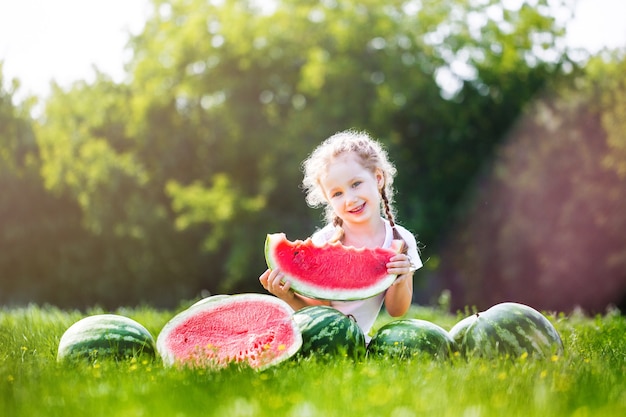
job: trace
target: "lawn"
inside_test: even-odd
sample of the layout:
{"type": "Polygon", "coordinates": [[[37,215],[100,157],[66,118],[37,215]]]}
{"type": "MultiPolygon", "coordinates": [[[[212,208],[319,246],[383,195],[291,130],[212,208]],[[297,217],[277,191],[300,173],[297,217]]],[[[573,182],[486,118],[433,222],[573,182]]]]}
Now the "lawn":
{"type": "MultiPolygon", "coordinates": [[[[562,336],[566,353],[543,360],[536,360],[525,356],[495,360],[454,358],[448,362],[416,358],[410,360],[367,358],[357,361],[347,358],[320,358],[292,360],[261,372],[243,368],[232,367],[217,371],[164,368],[159,360],[133,359],[117,362],[110,360],[62,364],[56,363],[56,352],[61,335],[73,323],[86,315],[104,312],[96,309],[85,312],[65,311],[52,307],[31,306],[23,308],[0,308],[0,416],[12,417],[29,416],[168,416],[269,416],[385,416],[400,417],[423,416],[475,417],[484,416],[625,416],[626,409],[626,318],[613,310],[601,316],[551,314],[547,315],[562,336]]],[[[113,311],[141,322],[155,337],[175,312],[143,307],[113,311]]],[[[450,314],[436,308],[413,307],[407,316],[431,321],[448,330],[463,316],[450,314]]],[[[382,314],[377,323],[378,327],[392,319],[382,314]]]]}

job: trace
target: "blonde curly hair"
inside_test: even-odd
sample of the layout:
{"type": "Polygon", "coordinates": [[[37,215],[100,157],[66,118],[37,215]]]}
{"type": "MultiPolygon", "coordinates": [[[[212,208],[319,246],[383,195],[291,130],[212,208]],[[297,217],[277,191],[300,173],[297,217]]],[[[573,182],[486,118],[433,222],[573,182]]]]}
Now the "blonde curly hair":
{"type": "Polygon", "coordinates": [[[353,152],[358,156],[361,163],[364,168],[375,174],[378,169],[382,173],[384,182],[381,192],[381,209],[385,214],[390,223],[394,227],[393,193],[394,195],[393,181],[397,171],[394,165],[389,161],[387,152],[379,142],[371,137],[365,132],[350,129],[336,133],[322,142],[302,163],[304,175],[302,186],[306,194],[306,201],[309,206],[314,208],[325,207],[325,219],[330,223],[341,226],[341,220],[334,213],[324,194],[321,184],[321,178],[325,175],[328,166],[333,159],[344,153],[353,152]]]}

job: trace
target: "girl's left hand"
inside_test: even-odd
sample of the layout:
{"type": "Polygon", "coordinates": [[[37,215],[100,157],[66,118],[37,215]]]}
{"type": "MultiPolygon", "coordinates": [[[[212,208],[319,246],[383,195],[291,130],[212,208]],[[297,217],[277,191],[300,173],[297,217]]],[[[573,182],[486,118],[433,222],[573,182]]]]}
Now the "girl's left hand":
{"type": "Polygon", "coordinates": [[[395,254],[390,260],[387,264],[387,273],[392,274],[398,275],[399,278],[412,273],[414,269],[409,257],[405,254],[395,254]]]}

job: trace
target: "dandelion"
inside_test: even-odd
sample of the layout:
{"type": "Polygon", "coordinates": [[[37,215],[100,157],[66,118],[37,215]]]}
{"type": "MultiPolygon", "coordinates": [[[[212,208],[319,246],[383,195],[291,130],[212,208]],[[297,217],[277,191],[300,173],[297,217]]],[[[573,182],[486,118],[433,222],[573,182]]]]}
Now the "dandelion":
{"type": "Polygon", "coordinates": [[[540,373],[540,379],[545,379],[547,376],[547,372],[548,371],[544,370],[540,373]]]}
{"type": "Polygon", "coordinates": [[[559,360],[559,356],[558,355],[554,355],[551,357],[551,361],[553,362],[557,362],[559,360]]]}
{"type": "Polygon", "coordinates": [[[519,358],[521,361],[525,361],[528,357],[528,353],[529,352],[525,351],[520,355],[520,358],[519,358]]]}

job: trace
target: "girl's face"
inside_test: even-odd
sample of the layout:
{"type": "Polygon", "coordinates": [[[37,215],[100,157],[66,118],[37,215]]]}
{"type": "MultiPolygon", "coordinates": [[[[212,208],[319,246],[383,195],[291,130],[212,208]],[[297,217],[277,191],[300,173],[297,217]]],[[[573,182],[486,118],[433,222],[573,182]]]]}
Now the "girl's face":
{"type": "Polygon", "coordinates": [[[378,171],[374,173],[362,166],[357,155],[351,152],[336,156],[328,166],[325,176],[321,178],[320,182],[326,198],[336,214],[345,222],[352,223],[362,223],[380,217],[380,190],[384,184],[382,172],[378,171]]]}

